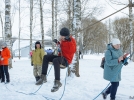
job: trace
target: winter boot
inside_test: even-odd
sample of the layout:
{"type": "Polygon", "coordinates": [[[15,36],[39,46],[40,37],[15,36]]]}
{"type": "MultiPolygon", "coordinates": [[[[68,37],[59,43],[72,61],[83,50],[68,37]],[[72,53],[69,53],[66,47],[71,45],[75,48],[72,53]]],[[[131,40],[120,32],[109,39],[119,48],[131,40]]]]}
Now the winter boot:
{"type": "Polygon", "coordinates": [[[1,78],[1,83],[4,83],[6,81],[2,79],[1,78]]]}
{"type": "Polygon", "coordinates": [[[59,80],[55,80],[54,83],[54,85],[52,89],[51,88],[51,92],[55,92],[58,91],[58,90],[62,85],[60,81],[59,80]]]}
{"type": "Polygon", "coordinates": [[[104,99],[108,98],[107,97],[107,93],[102,93],[103,100],[104,99]]]}
{"type": "Polygon", "coordinates": [[[46,75],[44,75],[42,74],[40,78],[36,83],[36,85],[40,85],[44,83],[42,82],[46,83],[47,81],[46,75]]]}
{"type": "Polygon", "coordinates": [[[36,82],[41,78],[38,76],[34,78],[36,79],[36,82]]]}

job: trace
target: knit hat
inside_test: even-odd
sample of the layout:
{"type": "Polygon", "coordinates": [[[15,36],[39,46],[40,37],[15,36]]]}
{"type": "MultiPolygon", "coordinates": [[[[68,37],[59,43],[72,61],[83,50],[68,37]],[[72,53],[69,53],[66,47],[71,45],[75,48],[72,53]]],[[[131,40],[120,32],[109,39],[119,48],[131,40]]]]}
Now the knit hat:
{"type": "Polygon", "coordinates": [[[63,36],[69,36],[70,34],[69,29],[65,27],[60,30],[60,35],[63,36]]]}
{"type": "Polygon", "coordinates": [[[112,39],[112,43],[111,41],[112,45],[120,44],[120,40],[116,38],[112,39]]]}

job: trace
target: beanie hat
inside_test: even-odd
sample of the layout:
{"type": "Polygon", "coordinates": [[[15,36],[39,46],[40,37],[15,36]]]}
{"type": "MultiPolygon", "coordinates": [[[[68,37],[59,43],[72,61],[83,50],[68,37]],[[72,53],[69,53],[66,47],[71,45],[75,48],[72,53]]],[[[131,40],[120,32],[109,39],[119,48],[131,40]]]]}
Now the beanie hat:
{"type": "Polygon", "coordinates": [[[111,41],[112,45],[120,44],[120,40],[116,38],[112,39],[112,43],[111,41]]]}
{"type": "Polygon", "coordinates": [[[69,36],[70,34],[69,29],[65,27],[60,30],[60,35],[63,36],[69,36]]]}

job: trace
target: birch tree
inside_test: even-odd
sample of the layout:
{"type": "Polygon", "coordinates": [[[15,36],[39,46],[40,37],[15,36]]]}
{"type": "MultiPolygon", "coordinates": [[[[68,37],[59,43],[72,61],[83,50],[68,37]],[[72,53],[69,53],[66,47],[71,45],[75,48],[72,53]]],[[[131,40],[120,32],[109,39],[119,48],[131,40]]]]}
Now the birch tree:
{"type": "Polygon", "coordinates": [[[4,38],[4,34],[3,27],[3,20],[1,15],[1,11],[0,14],[0,19],[1,23],[2,35],[3,39],[4,38]]]}
{"type": "Polygon", "coordinates": [[[30,51],[32,51],[32,39],[33,27],[33,0],[30,0],[30,51]]]}
{"type": "MultiPolygon", "coordinates": [[[[54,0],[52,0],[52,41],[54,38],[54,0]]],[[[53,50],[54,49],[54,45],[52,45],[53,50]]]]}
{"type": "MultiPolygon", "coordinates": [[[[5,42],[6,42],[8,47],[9,47],[11,53],[12,51],[12,41],[11,36],[12,38],[11,29],[11,21],[10,12],[11,6],[10,2],[11,4],[10,0],[5,0],[5,42]]],[[[13,67],[12,66],[12,60],[10,57],[9,64],[9,68],[13,67]]]]}
{"type": "Polygon", "coordinates": [[[81,1],[79,0],[74,0],[74,4],[73,2],[74,6],[74,8],[73,15],[74,13],[73,18],[73,35],[75,35],[75,37],[77,45],[77,51],[75,55],[75,59],[76,57],[75,62],[73,68],[69,68],[70,72],[69,70],[69,74],[70,76],[73,71],[77,77],[80,77],[79,72],[79,46],[80,42],[79,44],[79,39],[81,27],[81,1]]]}
{"type": "Polygon", "coordinates": [[[42,4],[42,0],[40,0],[40,16],[41,28],[42,40],[42,47],[44,50],[44,28],[43,15],[43,11],[42,4]]]}

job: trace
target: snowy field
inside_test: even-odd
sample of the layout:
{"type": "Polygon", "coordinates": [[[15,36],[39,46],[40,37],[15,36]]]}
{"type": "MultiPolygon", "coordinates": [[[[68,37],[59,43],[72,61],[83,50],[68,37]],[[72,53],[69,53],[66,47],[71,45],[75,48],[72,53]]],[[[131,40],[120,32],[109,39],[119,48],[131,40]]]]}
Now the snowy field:
{"type": "MultiPolygon", "coordinates": [[[[103,55],[86,55],[85,54],[84,59],[80,59],[80,76],[79,78],[75,77],[69,78],[66,79],[66,85],[64,84],[65,82],[66,73],[67,69],[61,69],[61,77],[62,87],[57,92],[53,93],[51,93],[51,89],[53,85],[54,77],[54,72],[52,64],[48,67],[51,68],[52,65],[52,67],[49,74],[47,78],[48,82],[43,84],[42,86],[36,86],[35,83],[35,79],[33,75],[33,69],[31,65],[30,64],[30,59],[28,58],[21,58],[19,61],[17,58],[13,59],[13,69],[9,70],[11,81],[9,84],[0,83],[0,100],[60,100],[61,96],[63,100],[93,100],[109,83],[109,82],[103,79],[103,71],[104,70],[99,67],[100,65],[101,59],[103,55]],[[65,87],[65,92],[64,89],[64,85],[65,87]],[[64,91],[64,96],[63,94],[64,91]]],[[[122,70],[122,79],[119,86],[117,93],[116,100],[134,100],[134,62],[129,62],[129,66],[124,66],[122,70]]],[[[96,100],[103,100],[101,94],[96,100]]],[[[107,100],[110,100],[110,98],[108,95],[107,100]]]]}

